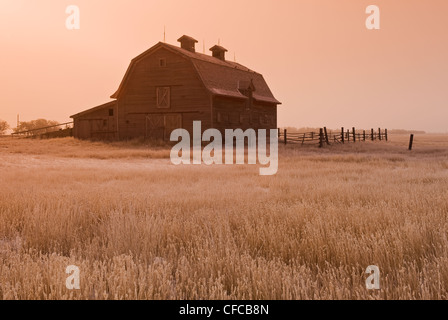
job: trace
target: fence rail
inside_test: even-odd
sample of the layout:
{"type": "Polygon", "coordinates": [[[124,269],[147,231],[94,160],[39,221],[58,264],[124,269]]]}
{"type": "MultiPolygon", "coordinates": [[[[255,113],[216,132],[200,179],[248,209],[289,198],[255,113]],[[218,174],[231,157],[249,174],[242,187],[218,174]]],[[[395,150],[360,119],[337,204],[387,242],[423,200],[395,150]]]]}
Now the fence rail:
{"type": "Polygon", "coordinates": [[[13,132],[11,135],[12,137],[23,136],[30,136],[47,135],[51,133],[69,129],[73,127],[73,122],[66,122],[68,123],[63,123],[55,125],[44,127],[29,130],[17,132],[13,132]],[[59,128],[59,130],[51,130],[49,129],[59,128]],[[66,126],[63,129],[62,126],[66,126]]]}
{"type": "Polygon", "coordinates": [[[342,127],[339,132],[328,131],[326,127],[319,128],[319,132],[306,132],[302,133],[292,132],[287,132],[287,129],[283,129],[278,128],[278,139],[285,144],[291,143],[304,145],[306,143],[316,143],[323,148],[324,144],[329,145],[332,143],[336,143],[343,144],[353,142],[353,143],[370,140],[371,141],[388,141],[388,134],[387,129],[382,130],[380,127],[377,132],[372,128],[370,131],[362,130],[357,131],[355,127],[346,130],[342,127]]]}

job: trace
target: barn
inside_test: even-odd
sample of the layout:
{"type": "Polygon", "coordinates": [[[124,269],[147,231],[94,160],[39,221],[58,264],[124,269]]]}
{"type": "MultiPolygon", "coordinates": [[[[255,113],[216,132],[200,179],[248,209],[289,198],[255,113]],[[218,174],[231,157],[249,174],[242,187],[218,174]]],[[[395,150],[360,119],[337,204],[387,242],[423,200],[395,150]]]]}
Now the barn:
{"type": "Polygon", "coordinates": [[[211,55],[196,52],[195,46],[198,41],[191,37],[185,35],[178,39],[179,47],[160,42],[132,60],[117,90],[111,97],[111,101],[71,116],[74,122],[74,138],[102,140],[124,140],[138,138],[169,140],[171,132],[178,128],[184,128],[192,134],[193,121],[201,121],[203,131],[209,128],[216,128],[223,133],[225,129],[277,129],[277,107],[280,103],[273,95],[262,75],[238,63],[226,59],[226,49],[219,45],[210,47],[211,55]]]}

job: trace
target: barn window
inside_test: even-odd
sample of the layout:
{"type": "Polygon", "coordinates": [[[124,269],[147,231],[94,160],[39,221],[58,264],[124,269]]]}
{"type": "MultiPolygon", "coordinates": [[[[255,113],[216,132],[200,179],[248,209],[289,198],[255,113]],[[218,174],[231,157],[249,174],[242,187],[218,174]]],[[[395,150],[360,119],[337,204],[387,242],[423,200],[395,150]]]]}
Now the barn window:
{"type": "Polygon", "coordinates": [[[107,121],[105,118],[103,121],[103,127],[107,127],[107,121]]]}
{"type": "Polygon", "coordinates": [[[156,91],[157,99],[157,107],[160,108],[170,108],[170,87],[158,87],[156,91]]]}
{"type": "Polygon", "coordinates": [[[166,67],[166,58],[160,58],[159,61],[159,66],[162,67],[166,67]]]}
{"type": "Polygon", "coordinates": [[[109,116],[113,116],[114,114],[114,110],[113,109],[109,109],[109,116]]]}

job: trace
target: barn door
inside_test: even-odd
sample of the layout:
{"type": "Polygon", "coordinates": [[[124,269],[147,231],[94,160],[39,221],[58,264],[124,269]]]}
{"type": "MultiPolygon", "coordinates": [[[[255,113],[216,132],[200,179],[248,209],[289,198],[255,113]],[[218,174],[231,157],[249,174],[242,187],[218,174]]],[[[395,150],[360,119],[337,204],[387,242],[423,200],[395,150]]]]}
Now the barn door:
{"type": "Polygon", "coordinates": [[[91,131],[92,133],[96,133],[104,131],[107,129],[107,119],[106,122],[102,119],[91,119],[90,121],[91,127],[91,131]]]}
{"type": "Polygon", "coordinates": [[[165,128],[164,133],[164,139],[166,140],[170,140],[170,136],[172,132],[176,129],[178,129],[182,128],[182,115],[180,114],[167,114],[165,115],[164,128],[165,128]]]}
{"type": "Polygon", "coordinates": [[[150,115],[146,116],[146,138],[156,139],[156,140],[160,139],[160,140],[164,139],[164,119],[163,115],[150,115]]]}

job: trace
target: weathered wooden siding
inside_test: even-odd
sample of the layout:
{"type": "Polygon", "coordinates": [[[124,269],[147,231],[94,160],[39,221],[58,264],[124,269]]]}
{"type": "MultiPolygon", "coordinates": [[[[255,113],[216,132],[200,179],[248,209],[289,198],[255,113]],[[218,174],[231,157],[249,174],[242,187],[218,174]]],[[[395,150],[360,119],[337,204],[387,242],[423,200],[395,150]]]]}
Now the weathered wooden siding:
{"type": "Polygon", "coordinates": [[[264,104],[247,100],[240,100],[221,97],[216,97],[213,102],[213,127],[221,131],[223,135],[225,129],[231,129],[240,128],[244,130],[251,128],[256,130],[261,129],[277,129],[277,106],[270,104],[264,104]]]}
{"type": "Polygon", "coordinates": [[[178,123],[185,129],[192,133],[193,120],[201,120],[203,130],[211,127],[211,117],[210,96],[199,77],[191,61],[164,48],[160,48],[136,63],[118,99],[119,121],[119,139],[128,139],[140,137],[153,138],[163,138],[169,141],[169,134],[174,125],[178,123]],[[157,108],[157,87],[170,87],[170,108],[157,108]],[[160,67],[160,59],[165,59],[166,67],[160,67]],[[180,122],[173,122],[173,119],[180,119],[180,122]],[[156,127],[151,127],[151,124],[156,124],[156,127]]]}
{"type": "Polygon", "coordinates": [[[82,139],[113,140],[117,139],[117,111],[116,104],[108,104],[102,108],[96,109],[74,118],[74,123],[73,134],[75,138],[82,139]],[[110,110],[113,110],[113,116],[110,115],[110,110]]]}

